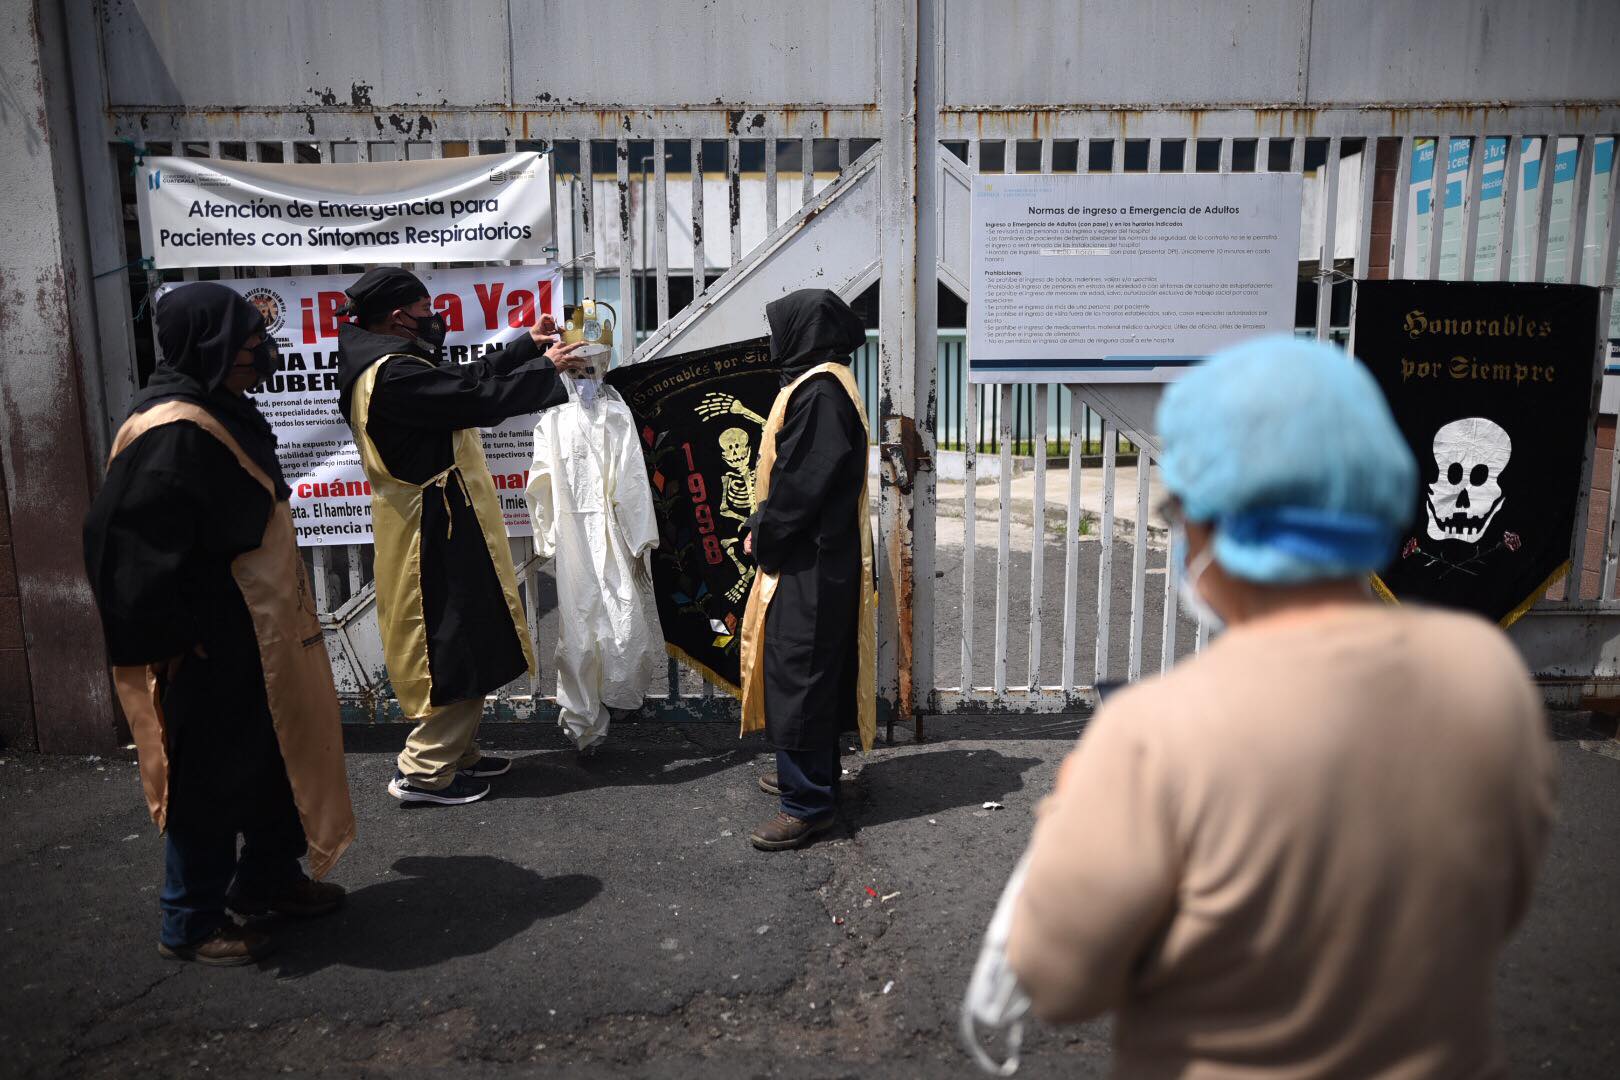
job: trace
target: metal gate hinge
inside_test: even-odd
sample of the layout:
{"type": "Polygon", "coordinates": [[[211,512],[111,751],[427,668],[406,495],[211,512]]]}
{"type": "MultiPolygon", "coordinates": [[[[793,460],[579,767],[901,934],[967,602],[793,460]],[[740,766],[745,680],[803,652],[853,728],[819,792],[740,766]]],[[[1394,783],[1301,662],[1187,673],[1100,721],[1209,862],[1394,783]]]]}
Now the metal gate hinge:
{"type": "Polygon", "coordinates": [[[899,441],[883,443],[880,449],[883,460],[891,471],[891,477],[895,487],[904,494],[911,494],[917,473],[933,470],[933,462],[931,456],[925,452],[913,418],[905,416],[886,416],[883,423],[886,429],[891,420],[897,423],[899,434],[899,441]]]}

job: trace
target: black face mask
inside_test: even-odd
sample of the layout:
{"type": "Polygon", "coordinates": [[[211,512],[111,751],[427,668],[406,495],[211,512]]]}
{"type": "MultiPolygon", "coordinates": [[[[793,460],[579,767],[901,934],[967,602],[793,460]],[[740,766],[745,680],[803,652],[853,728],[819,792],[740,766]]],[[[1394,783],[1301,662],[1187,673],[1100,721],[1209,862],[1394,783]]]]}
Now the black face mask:
{"type": "Polygon", "coordinates": [[[446,338],[447,328],[443,315],[435,314],[430,316],[420,317],[414,317],[415,321],[414,334],[421,341],[436,350],[442,350],[446,338]]]}
{"type": "Polygon", "coordinates": [[[253,366],[261,382],[273,376],[279,365],[278,351],[270,338],[266,336],[251,352],[253,357],[253,366]]]}

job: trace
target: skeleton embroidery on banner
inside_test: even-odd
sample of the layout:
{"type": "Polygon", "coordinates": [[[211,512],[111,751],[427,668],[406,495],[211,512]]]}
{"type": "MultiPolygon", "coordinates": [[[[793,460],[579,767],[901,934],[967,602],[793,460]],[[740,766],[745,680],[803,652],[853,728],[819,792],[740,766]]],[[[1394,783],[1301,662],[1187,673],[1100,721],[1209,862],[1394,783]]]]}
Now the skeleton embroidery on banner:
{"type": "Polygon", "coordinates": [[[1479,547],[1507,499],[1500,480],[1512,457],[1512,440],[1505,428],[1484,417],[1467,417],[1446,423],[1436,431],[1431,445],[1436,479],[1428,485],[1425,503],[1426,535],[1440,545],[1428,549],[1414,537],[1408,540],[1401,552],[1402,559],[1420,557],[1425,567],[1439,567],[1441,578],[1453,572],[1477,575],[1481,566],[1498,551],[1516,552],[1523,542],[1517,534],[1506,531],[1494,546],[1482,552],[1479,547]],[[1471,552],[1456,552],[1457,544],[1473,546],[1471,552]]]}
{"type": "Polygon", "coordinates": [[[770,359],[768,339],[758,338],[623,366],[608,373],[604,381],[618,389],[636,417],[662,540],[652,559],[653,589],[669,653],[733,695],[740,693],[740,632],[745,603],[759,573],[742,545],[743,526],[762,502],[758,462],[766,416],[780,390],[780,370],[770,359]]]}
{"type": "MultiPolygon", "coordinates": [[[[719,435],[718,443],[728,470],[722,477],[722,494],[719,513],[742,524],[757,509],[755,453],[752,436],[741,427],[729,427],[719,435]]],[[[721,393],[708,393],[698,405],[696,412],[706,420],[740,416],[762,429],[766,420],[732,395],[721,393]]],[[[741,575],[738,581],[726,594],[735,603],[748,592],[757,569],[743,560],[736,549],[740,542],[736,536],[722,541],[727,554],[741,575]]]]}

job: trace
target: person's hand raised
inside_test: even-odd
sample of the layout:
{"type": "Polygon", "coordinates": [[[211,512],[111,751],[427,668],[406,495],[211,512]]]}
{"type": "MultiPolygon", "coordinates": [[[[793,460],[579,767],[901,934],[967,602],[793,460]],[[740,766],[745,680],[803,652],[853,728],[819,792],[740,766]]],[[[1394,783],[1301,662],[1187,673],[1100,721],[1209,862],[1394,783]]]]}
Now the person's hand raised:
{"type": "Polygon", "coordinates": [[[576,356],[576,352],[588,343],[583,341],[565,344],[559,341],[546,350],[545,355],[560,373],[577,373],[588,367],[588,358],[576,356]]]}
{"type": "Polygon", "coordinates": [[[537,323],[529,328],[529,334],[536,345],[544,347],[560,340],[560,329],[551,314],[543,314],[537,323]]]}

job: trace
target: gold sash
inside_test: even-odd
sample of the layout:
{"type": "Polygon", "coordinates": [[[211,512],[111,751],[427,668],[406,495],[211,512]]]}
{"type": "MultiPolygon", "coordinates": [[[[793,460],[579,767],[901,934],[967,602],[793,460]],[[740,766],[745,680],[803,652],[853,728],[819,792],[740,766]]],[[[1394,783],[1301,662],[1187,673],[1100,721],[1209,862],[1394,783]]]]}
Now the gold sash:
{"type": "Polygon", "coordinates": [[[353,432],[371,488],[377,609],[386,665],[402,713],[409,719],[419,719],[431,712],[431,676],[428,658],[428,636],[421,589],[421,531],[423,500],[429,489],[438,489],[431,497],[468,500],[475,511],[531,676],[538,674],[534,651],[519,599],[516,578],[499,498],[485,460],[478,429],[460,429],[453,432],[454,465],[420,485],[401,481],[390,474],[366,430],[370,403],[381,364],[396,358],[429,364],[418,357],[392,353],[379,359],[360,376],[353,389],[353,432]]]}
{"type": "MultiPolygon", "coordinates": [[[[288,504],[277,501],[259,546],[235,558],[230,568],[253,620],[273,725],[308,844],[310,873],[317,879],[325,875],[356,836],[355,820],[347,786],[339,705],[322,631],[303,565],[288,504]]],[[[160,829],[166,827],[169,795],[166,733],[155,668],[148,666],[115,666],[112,678],[137,746],[143,785],[153,819],[160,829]]],[[[274,496],[274,484],[209,412],[190,402],[168,401],[130,417],[116,437],[110,458],[114,459],[145,432],[170,423],[188,422],[211,434],[232,452],[243,469],[274,496]]]]}
{"type": "MultiPolygon", "coordinates": [[[[857,506],[857,524],[860,533],[863,587],[858,629],[859,668],[857,680],[858,728],[863,750],[871,750],[876,733],[876,624],[878,596],[874,581],[874,562],[864,461],[863,480],[857,506]]],[[[743,624],[740,660],[743,686],[741,735],[765,729],[764,683],[765,624],[767,611],[778,585],[778,575],[761,572],[756,576],[749,597],[743,624]]],[[[776,441],[794,391],[809,378],[824,373],[835,375],[855,406],[864,431],[869,429],[861,394],[848,364],[831,362],[811,369],[779,392],[763,429],[757,468],[756,493],[759,504],[767,501],[776,452],[776,441]]]]}

